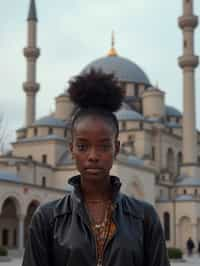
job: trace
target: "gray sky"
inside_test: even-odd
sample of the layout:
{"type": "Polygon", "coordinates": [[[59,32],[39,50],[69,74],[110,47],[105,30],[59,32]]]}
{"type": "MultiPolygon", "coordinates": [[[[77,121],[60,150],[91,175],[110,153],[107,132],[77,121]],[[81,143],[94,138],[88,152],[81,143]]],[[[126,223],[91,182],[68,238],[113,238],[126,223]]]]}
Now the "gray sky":
{"type": "MultiPolygon", "coordinates": [[[[114,30],[116,35],[116,48],[119,55],[127,58],[138,64],[146,73],[153,84],[159,83],[159,87],[166,92],[166,103],[182,110],[182,75],[177,63],[177,57],[182,54],[182,34],[177,25],[177,17],[182,14],[182,0],[140,0],[136,1],[130,0],[75,0],[71,1],[61,0],[57,1],[41,0],[36,0],[39,23],[38,24],[38,45],[41,49],[41,55],[37,64],[37,79],[41,86],[41,90],[37,95],[37,118],[47,114],[54,108],[54,98],[64,90],[70,77],[79,73],[83,67],[93,60],[106,55],[110,47],[111,31],[114,30]]],[[[27,17],[29,0],[0,0],[0,82],[1,86],[0,103],[0,113],[4,114],[6,125],[14,137],[15,129],[23,126],[25,118],[25,97],[22,87],[22,82],[25,81],[26,61],[22,54],[22,48],[26,46],[27,17]]],[[[200,66],[196,72],[196,103],[200,98],[200,66]]],[[[196,54],[200,55],[200,26],[196,31],[196,37],[195,48],[196,54]]],[[[195,13],[200,16],[200,0],[195,0],[195,13]]],[[[197,108],[197,124],[200,129],[200,104],[197,108]]]]}

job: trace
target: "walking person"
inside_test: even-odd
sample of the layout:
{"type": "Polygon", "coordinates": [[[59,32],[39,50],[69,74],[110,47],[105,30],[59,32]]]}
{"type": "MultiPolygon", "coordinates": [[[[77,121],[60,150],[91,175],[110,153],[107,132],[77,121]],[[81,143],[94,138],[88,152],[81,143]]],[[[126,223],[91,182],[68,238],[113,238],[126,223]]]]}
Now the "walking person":
{"type": "Polygon", "coordinates": [[[189,237],[186,243],[188,254],[188,256],[191,256],[193,254],[193,250],[195,247],[194,241],[193,241],[191,237],[189,237]]]}
{"type": "Polygon", "coordinates": [[[120,192],[120,178],[109,174],[120,148],[118,122],[114,113],[120,108],[123,98],[122,90],[113,76],[99,72],[92,71],[75,78],[70,82],[69,94],[77,109],[72,118],[71,127],[71,138],[70,149],[78,170],[80,174],[70,178],[69,182],[74,188],[72,192],[67,194],[61,199],[42,205],[34,214],[30,227],[28,241],[23,260],[23,266],[150,266],[169,266],[164,236],[158,215],[153,207],[147,203],[128,196],[120,192]]]}

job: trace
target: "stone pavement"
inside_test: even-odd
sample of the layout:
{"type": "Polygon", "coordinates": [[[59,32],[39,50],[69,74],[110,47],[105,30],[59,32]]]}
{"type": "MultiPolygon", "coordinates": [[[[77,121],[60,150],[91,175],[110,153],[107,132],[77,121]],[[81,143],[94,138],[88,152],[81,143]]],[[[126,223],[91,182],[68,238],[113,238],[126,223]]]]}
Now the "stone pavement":
{"type": "MultiPolygon", "coordinates": [[[[178,262],[180,263],[176,262],[177,263],[171,262],[171,266],[200,266],[200,257],[196,255],[195,255],[191,257],[184,257],[185,261],[186,262],[178,262]]],[[[21,266],[22,262],[22,259],[14,259],[10,262],[0,262],[0,266],[21,266]]]]}

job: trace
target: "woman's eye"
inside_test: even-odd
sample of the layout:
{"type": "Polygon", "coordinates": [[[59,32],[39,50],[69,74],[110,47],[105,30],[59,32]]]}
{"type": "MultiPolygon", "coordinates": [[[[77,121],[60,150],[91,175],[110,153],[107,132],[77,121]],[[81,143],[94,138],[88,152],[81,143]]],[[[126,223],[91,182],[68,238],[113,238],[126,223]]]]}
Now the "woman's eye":
{"type": "Polygon", "coordinates": [[[76,145],[79,151],[85,151],[87,149],[87,145],[83,144],[78,144],[76,145]]]}

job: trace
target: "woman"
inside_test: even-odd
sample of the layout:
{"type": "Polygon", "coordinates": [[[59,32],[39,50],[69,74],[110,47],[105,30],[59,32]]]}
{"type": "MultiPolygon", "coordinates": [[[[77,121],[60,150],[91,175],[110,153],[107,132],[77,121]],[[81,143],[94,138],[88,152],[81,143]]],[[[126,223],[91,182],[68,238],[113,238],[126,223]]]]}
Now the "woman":
{"type": "Polygon", "coordinates": [[[122,91],[112,76],[99,72],[91,71],[90,73],[77,77],[70,82],[69,94],[78,109],[73,116],[71,127],[71,141],[70,148],[80,175],[72,177],[69,182],[74,188],[73,192],[65,195],[63,199],[48,203],[40,207],[34,215],[30,227],[28,243],[25,252],[23,266],[141,266],[169,266],[163,233],[158,216],[152,206],[120,193],[120,181],[118,177],[110,176],[110,170],[119,151],[120,145],[118,138],[119,130],[117,119],[113,113],[120,108],[123,98],[122,91]]]}

